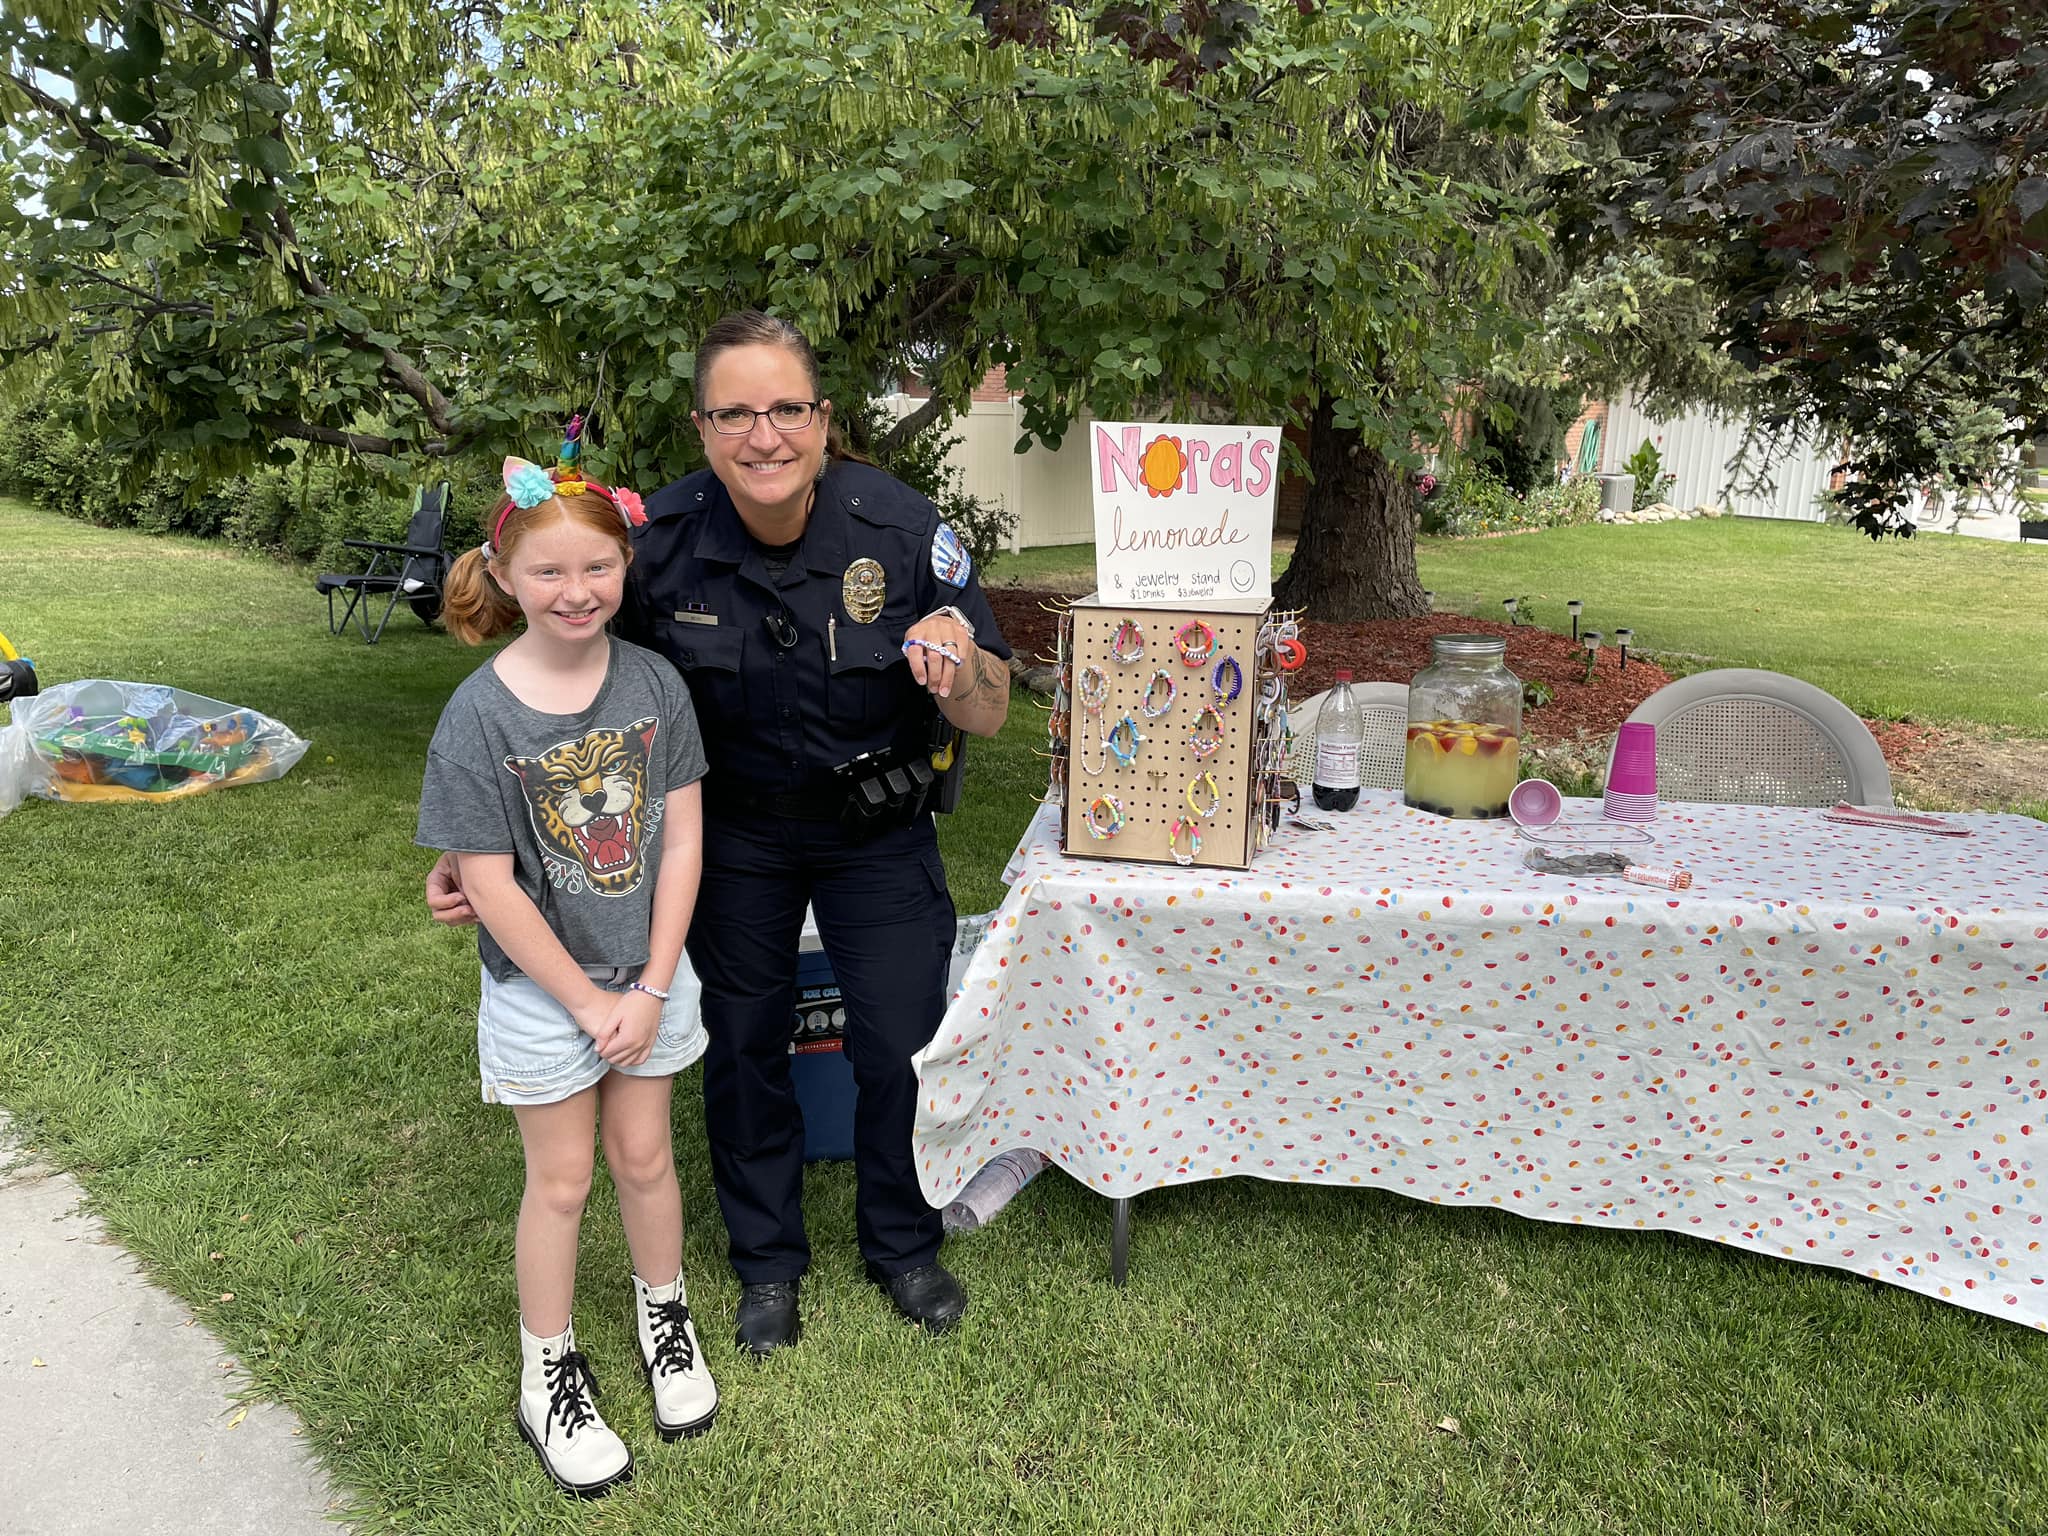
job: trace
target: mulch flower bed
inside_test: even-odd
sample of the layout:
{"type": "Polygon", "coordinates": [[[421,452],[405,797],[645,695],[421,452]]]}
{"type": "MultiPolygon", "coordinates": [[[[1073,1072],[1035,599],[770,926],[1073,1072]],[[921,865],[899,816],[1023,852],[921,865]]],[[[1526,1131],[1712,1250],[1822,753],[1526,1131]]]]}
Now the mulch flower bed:
{"type": "Polygon", "coordinates": [[[1889,721],[1865,720],[1875,738],[1891,773],[1912,772],[1928,756],[1957,738],[1955,733],[1909,721],[1889,721]]]}
{"type": "MultiPolygon", "coordinates": [[[[1618,647],[1601,647],[1591,682],[1586,680],[1583,649],[1568,637],[1537,628],[1450,615],[1432,615],[1413,619],[1349,623],[1304,621],[1300,630],[1309,658],[1290,686],[1290,698],[1306,698],[1330,686],[1339,667],[1350,668],[1356,681],[1390,681],[1406,684],[1430,659],[1430,637],[1439,633],[1493,633],[1507,638],[1506,664],[1522,681],[1541,680],[1553,690],[1553,697],[1539,708],[1524,711],[1524,733],[1531,740],[1570,740],[1582,731],[1592,735],[1612,732],[1636,706],[1671,679],[1662,669],[1632,656],[1624,671],[1618,647]]],[[[985,591],[1006,639],[1019,657],[1049,661],[1055,644],[1056,618],[1041,605],[1056,601],[1056,593],[995,587],[985,591]]]]}

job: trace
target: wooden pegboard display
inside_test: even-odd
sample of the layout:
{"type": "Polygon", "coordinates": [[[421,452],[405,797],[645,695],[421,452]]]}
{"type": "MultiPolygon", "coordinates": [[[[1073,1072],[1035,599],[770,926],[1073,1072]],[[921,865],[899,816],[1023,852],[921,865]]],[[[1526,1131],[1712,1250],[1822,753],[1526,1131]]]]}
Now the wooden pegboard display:
{"type": "MultiPolygon", "coordinates": [[[[1169,841],[1175,820],[1194,820],[1202,832],[1198,866],[1247,868],[1255,845],[1255,762],[1259,692],[1256,646],[1264,612],[1097,606],[1086,602],[1074,604],[1066,672],[1067,752],[1062,826],[1065,849],[1077,855],[1141,862],[1178,863],[1169,841]],[[1199,664],[1186,663],[1174,638],[1192,620],[1214,632],[1214,646],[1199,664]],[[1096,838],[1087,824],[1091,808],[1105,794],[1120,804],[1124,823],[1114,836],[1096,838]],[[1192,738],[1205,706],[1214,709],[1221,724],[1220,745],[1207,756],[1197,755],[1192,738]],[[1214,814],[1196,818],[1189,809],[1189,785],[1211,774],[1216,788],[1214,814]],[[1109,740],[1127,714],[1143,739],[1127,765],[1109,740]],[[1118,633],[1127,620],[1144,636],[1142,657],[1120,661],[1114,653],[1118,633]],[[1235,659],[1240,678],[1234,699],[1218,695],[1215,670],[1225,658],[1235,659]],[[1088,709],[1085,682],[1090,668],[1100,669],[1108,697],[1099,712],[1088,709]],[[1158,710],[1165,686],[1154,679],[1161,670],[1175,681],[1172,701],[1158,710]],[[1145,713],[1149,688],[1156,713],[1145,713]]],[[[1197,803],[1206,807],[1210,798],[1206,785],[1197,790],[1197,803]]],[[[1106,825],[1112,818],[1099,810],[1095,819],[1106,825]]]]}

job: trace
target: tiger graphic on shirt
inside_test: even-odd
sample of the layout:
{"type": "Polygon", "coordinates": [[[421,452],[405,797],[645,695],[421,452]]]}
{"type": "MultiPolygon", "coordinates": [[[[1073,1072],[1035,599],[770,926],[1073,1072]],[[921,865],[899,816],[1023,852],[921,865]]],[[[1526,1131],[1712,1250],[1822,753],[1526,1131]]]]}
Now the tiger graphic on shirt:
{"type": "Polygon", "coordinates": [[[660,823],[663,800],[649,794],[649,766],[659,722],[650,716],[623,729],[598,729],[529,757],[506,756],[503,766],[520,780],[550,883],[570,894],[584,892],[620,898],[638,889],[646,869],[643,850],[660,823]]]}

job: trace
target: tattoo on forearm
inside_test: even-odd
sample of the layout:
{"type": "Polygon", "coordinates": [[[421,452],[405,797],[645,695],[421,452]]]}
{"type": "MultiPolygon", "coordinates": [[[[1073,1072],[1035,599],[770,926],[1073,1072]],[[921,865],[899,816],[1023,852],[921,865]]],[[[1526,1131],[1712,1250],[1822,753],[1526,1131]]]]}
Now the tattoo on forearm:
{"type": "Polygon", "coordinates": [[[991,699],[1006,692],[1007,688],[1006,670],[998,659],[977,648],[971,655],[973,675],[966,693],[968,699],[978,702],[991,699]]]}

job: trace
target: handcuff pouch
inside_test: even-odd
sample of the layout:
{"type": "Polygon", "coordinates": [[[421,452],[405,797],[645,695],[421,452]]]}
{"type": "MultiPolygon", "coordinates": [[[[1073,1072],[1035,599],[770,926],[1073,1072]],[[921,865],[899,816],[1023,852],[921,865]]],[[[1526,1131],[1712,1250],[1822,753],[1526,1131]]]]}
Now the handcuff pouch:
{"type": "Polygon", "coordinates": [[[888,830],[909,826],[930,807],[929,802],[938,779],[925,751],[894,749],[861,755],[832,770],[844,782],[846,794],[840,817],[841,829],[854,841],[866,841],[888,830]]]}

